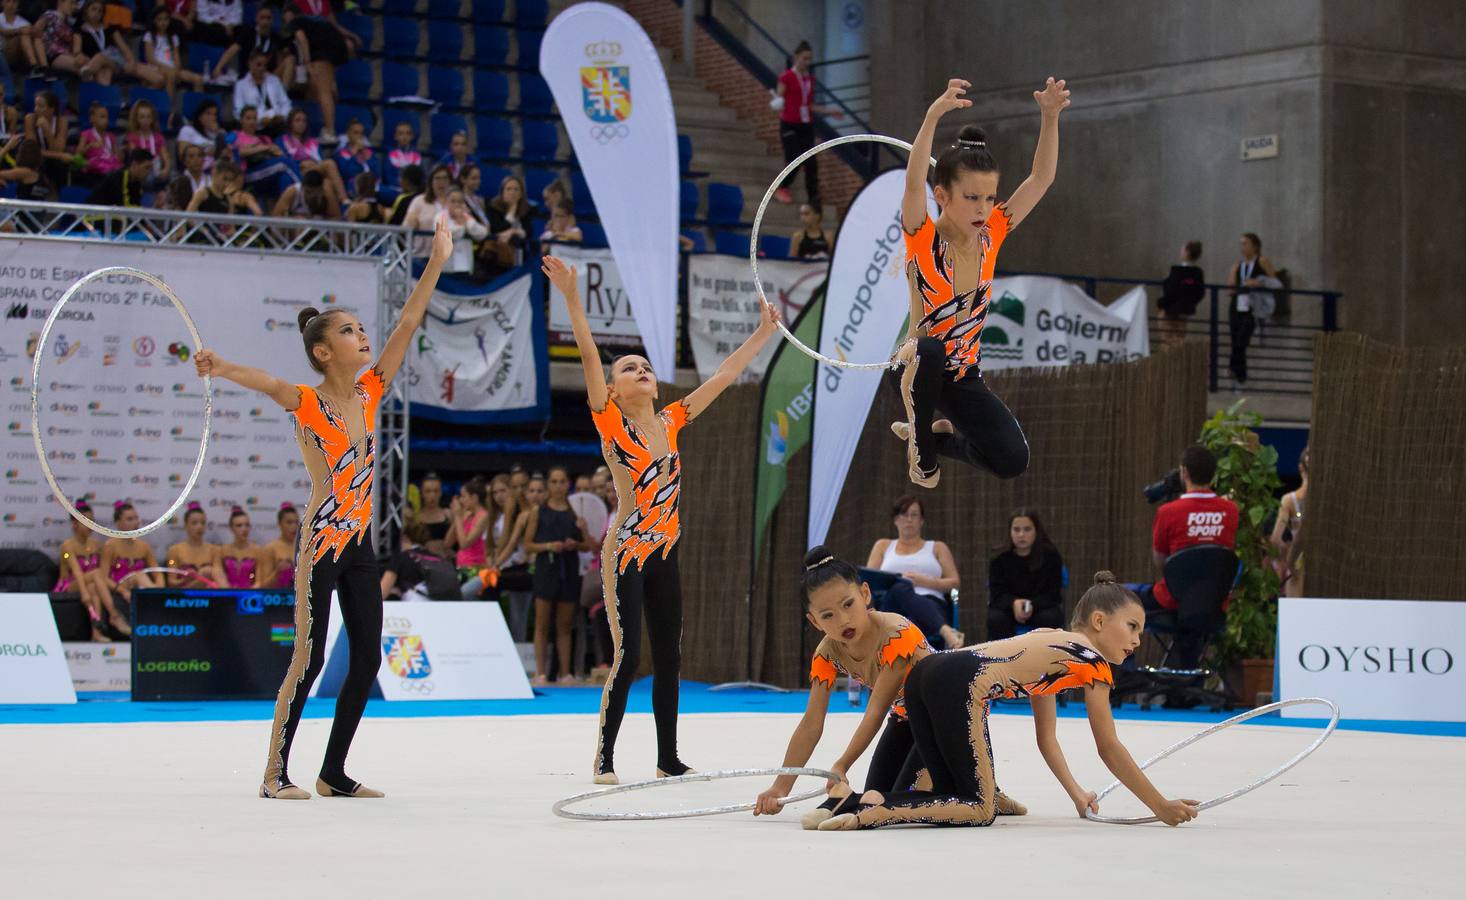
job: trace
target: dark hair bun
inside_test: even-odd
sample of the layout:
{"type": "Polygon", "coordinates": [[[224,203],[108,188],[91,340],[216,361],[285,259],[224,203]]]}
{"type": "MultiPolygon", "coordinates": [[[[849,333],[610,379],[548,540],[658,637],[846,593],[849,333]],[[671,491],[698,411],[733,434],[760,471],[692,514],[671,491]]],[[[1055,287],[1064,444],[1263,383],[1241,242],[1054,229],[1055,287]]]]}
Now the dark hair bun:
{"type": "Polygon", "coordinates": [[[304,332],[309,320],[320,314],[316,308],[312,307],[308,307],[298,312],[298,326],[300,331],[304,332]]]}
{"type": "Polygon", "coordinates": [[[834,552],[824,545],[818,545],[808,551],[803,561],[803,566],[806,571],[816,568],[820,565],[831,560],[834,556],[834,552]]]}
{"type": "Polygon", "coordinates": [[[1110,570],[1101,570],[1095,573],[1093,580],[1093,584],[1097,585],[1106,584],[1114,584],[1118,583],[1115,575],[1110,570]]]}
{"type": "Polygon", "coordinates": [[[958,141],[986,142],[986,134],[984,129],[980,126],[976,124],[966,124],[960,130],[957,137],[958,141]]]}

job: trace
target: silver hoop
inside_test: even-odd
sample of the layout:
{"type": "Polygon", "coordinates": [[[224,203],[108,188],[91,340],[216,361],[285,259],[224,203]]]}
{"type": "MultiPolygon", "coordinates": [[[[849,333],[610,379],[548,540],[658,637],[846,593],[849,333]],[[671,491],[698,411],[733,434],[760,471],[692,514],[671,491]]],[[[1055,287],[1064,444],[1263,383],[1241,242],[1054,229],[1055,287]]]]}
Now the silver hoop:
{"type": "MultiPolygon", "coordinates": [[[[1312,743],[1281,766],[1256,781],[1198,805],[1197,810],[1209,809],[1241,796],[1275,779],[1296,765],[1313,752],[1333,733],[1340,719],[1340,710],[1334,702],[1325,698],[1311,697],[1289,699],[1262,706],[1213,725],[1161,751],[1139,765],[1141,770],[1214,733],[1233,725],[1295,705],[1310,704],[1323,705],[1330,709],[1331,717],[1327,726],[1312,743]]],[[[1123,817],[1110,817],[1098,815],[1086,809],[1085,816],[1092,821],[1110,824],[1135,825],[1159,821],[1157,816],[1123,817]]],[[[1121,785],[1117,779],[1097,794],[1096,803],[1121,785]]]]}
{"type": "MultiPolygon", "coordinates": [[[[803,767],[780,767],[739,769],[692,773],[684,775],[619,785],[584,793],[557,801],[552,807],[552,813],[563,818],[591,821],[653,820],[717,815],[753,810],[756,804],[747,803],[670,812],[619,813],[577,813],[565,809],[570,805],[607,796],[650,788],[742,777],[801,775],[840,781],[839,776],[827,770],[803,767]]],[[[823,787],[782,798],[780,802],[785,805],[811,799],[826,793],[823,787]]]]}
{"type": "Polygon", "coordinates": [[[183,320],[193,342],[195,355],[203,346],[202,339],[182,302],[165,282],[155,275],[133,267],[115,266],[92,271],[73,284],[61,297],[48,316],[37,343],[33,362],[31,396],[32,402],[32,435],[41,469],[55,497],[71,517],[99,534],[121,539],[142,537],[161,527],[180,509],[195,486],[206,459],[212,408],[211,376],[204,375],[204,424],[196,463],[181,493],[172,505],[156,520],[136,530],[122,531],[110,528],[83,516],[73,505],[60,488],[47,461],[40,433],[38,389],[42,357],[51,331],[62,310],[82,287],[101,277],[115,275],[126,275],[149,283],[169,299],[183,320]]]}
{"type": "Polygon", "coordinates": [[[131,572],[123,576],[117,583],[119,587],[127,580],[136,576],[147,574],[171,574],[189,577],[201,582],[205,588],[212,589],[220,588],[217,583],[194,572],[177,568],[165,566],[149,567],[131,572]]]}
{"type": "MultiPolygon", "coordinates": [[[[770,185],[758,207],[750,235],[750,260],[756,292],[765,306],[771,305],[764,292],[758,270],[758,247],[762,219],[770,202],[780,185],[807,159],[827,149],[850,143],[866,142],[881,143],[901,148],[910,153],[913,145],[901,140],[880,134],[856,134],[838,137],[814,146],[791,161],[770,185]]],[[[830,358],[809,347],[797,338],[781,319],[777,324],[786,339],[808,356],[827,365],[850,370],[885,370],[899,367],[894,357],[882,363],[854,363],[830,358]]],[[[929,157],[930,165],[934,167],[936,163],[935,159],[929,157]]]]}

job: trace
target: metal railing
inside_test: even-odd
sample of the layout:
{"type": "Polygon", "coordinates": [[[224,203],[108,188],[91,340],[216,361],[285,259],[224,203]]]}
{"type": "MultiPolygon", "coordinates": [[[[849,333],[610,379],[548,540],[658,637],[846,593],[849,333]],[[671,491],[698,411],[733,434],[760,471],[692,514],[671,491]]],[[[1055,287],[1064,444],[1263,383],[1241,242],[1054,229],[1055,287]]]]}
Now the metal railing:
{"type": "MultiPolygon", "coordinates": [[[[376,260],[381,268],[378,295],[380,326],[384,331],[393,311],[404,304],[412,283],[409,232],[403,228],[323,221],[178,212],[134,207],[113,207],[0,199],[0,238],[22,237],[28,240],[79,242],[123,242],[204,248],[221,252],[336,258],[366,258],[376,260]]],[[[406,391],[411,367],[406,363],[402,377],[395,378],[379,408],[377,481],[382,502],[375,504],[374,540],[378,549],[395,547],[396,535],[401,532],[408,480],[409,417],[406,391]]]]}

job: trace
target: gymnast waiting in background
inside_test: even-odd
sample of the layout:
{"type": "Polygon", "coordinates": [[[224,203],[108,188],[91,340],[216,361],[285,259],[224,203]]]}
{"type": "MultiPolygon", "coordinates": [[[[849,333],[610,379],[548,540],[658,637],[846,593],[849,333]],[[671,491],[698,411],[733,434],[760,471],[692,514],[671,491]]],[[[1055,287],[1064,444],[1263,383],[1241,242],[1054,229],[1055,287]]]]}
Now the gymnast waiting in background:
{"type": "Polygon", "coordinates": [[[1010,516],[1008,540],[989,564],[989,600],[987,641],[1015,636],[1018,628],[1058,628],[1063,626],[1063,560],[1049,537],[1036,510],[1022,507],[1010,516]]]}

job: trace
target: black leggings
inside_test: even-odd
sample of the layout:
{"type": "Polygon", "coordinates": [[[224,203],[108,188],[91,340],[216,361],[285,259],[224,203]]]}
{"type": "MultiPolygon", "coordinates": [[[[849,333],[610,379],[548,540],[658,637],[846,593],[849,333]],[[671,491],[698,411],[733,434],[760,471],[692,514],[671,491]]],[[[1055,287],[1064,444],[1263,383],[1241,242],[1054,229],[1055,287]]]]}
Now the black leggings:
{"type": "MultiPolygon", "coordinates": [[[[988,630],[985,641],[992,641],[1012,637],[1016,635],[1019,624],[1013,614],[1011,603],[1001,606],[990,606],[987,615],[988,630]]],[[[1065,627],[1063,611],[1061,606],[1043,607],[1035,606],[1032,615],[1023,625],[1028,628],[1056,628],[1061,629],[1065,627]]]]}
{"type": "Polygon", "coordinates": [[[610,672],[604,688],[594,772],[600,774],[614,771],[614,746],[625,711],[628,693],[640,664],[642,621],[645,616],[653,663],[652,705],[656,728],[658,751],[657,767],[671,776],[686,772],[677,755],[677,723],[680,669],[680,646],[683,624],[683,605],[678,565],[678,549],[674,545],[665,560],[655,551],[638,570],[634,563],[618,576],[609,540],[603,561],[606,608],[612,633],[613,653],[610,672]]]}
{"type": "MultiPolygon", "coordinates": [[[[925,337],[918,339],[914,375],[911,380],[911,404],[920,466],[926,473],[937,467],[936,455],[953,458],[987,470],[1002,479],[1014,478],[1026,472],[1029,461],[1029,447],[1021,427],[1007,406],[987,388],[980,375],[975,371],[955,382],[945,368],[945,347],[940,339],[925,337]],[[930,427],[937,411],[950,420],[955,433],[934,433],[930,427]]],[[[888,372],[887,378],[905,401],[903,383],[904,369],[888,372]]]]}
{"type": "MultiPolygon", "coordinates": [[[[793,123],[780,121],[780,137],[784,152],[786,165],[815,145],[815,133],[813,123],[793,123]]],[[[803,165],[807,197],[811,203],[818,203],[820,196],[818,177],[818,156],[812,156],[803,165]]],[[[790,174],[779,187],[786,188],[791,184],[797,172],[790,174]]]]}
{"type": "Polygon", "coordinates": [[[328,785],[350,792],[355,783],[346,777],[343,765],[380,666],[383,613],[379,574],[370,536],[365,533],[344,546],[336,560],[329,551],[317,564],[297,564],[295,618],[296,638],[285,680],[277,697],[264,781],[273,791],[291,783],[286,770],[290,747],[312,685],[324,666],[327,644],[331,593],[336,590],[350,652],[348,670],[337,699],[334,718],[320,775],[328,785]]]}
{"type": "Polygon", "coordinates": [[[1229,308],[1229,321],[1230,343],[1229,369],[1237,383],[1245,383],[1248,377],[1247,358],[1248,347],[1256,329],[1256,317],[1251,311],[1241,311],[1237,309],[1237,301],[1235,296],[1229,308]]]}
{"type": "Polygon", "coordinates": [[[876,608],[880,611],[900,615],[917,626],[930,644],[937,649],[945,646],[940,632],[942,627],[950,624],[942,602],[928,595],[917,593],[909,581],[902,580],[895,584],[878,598],[876,608]]]}

